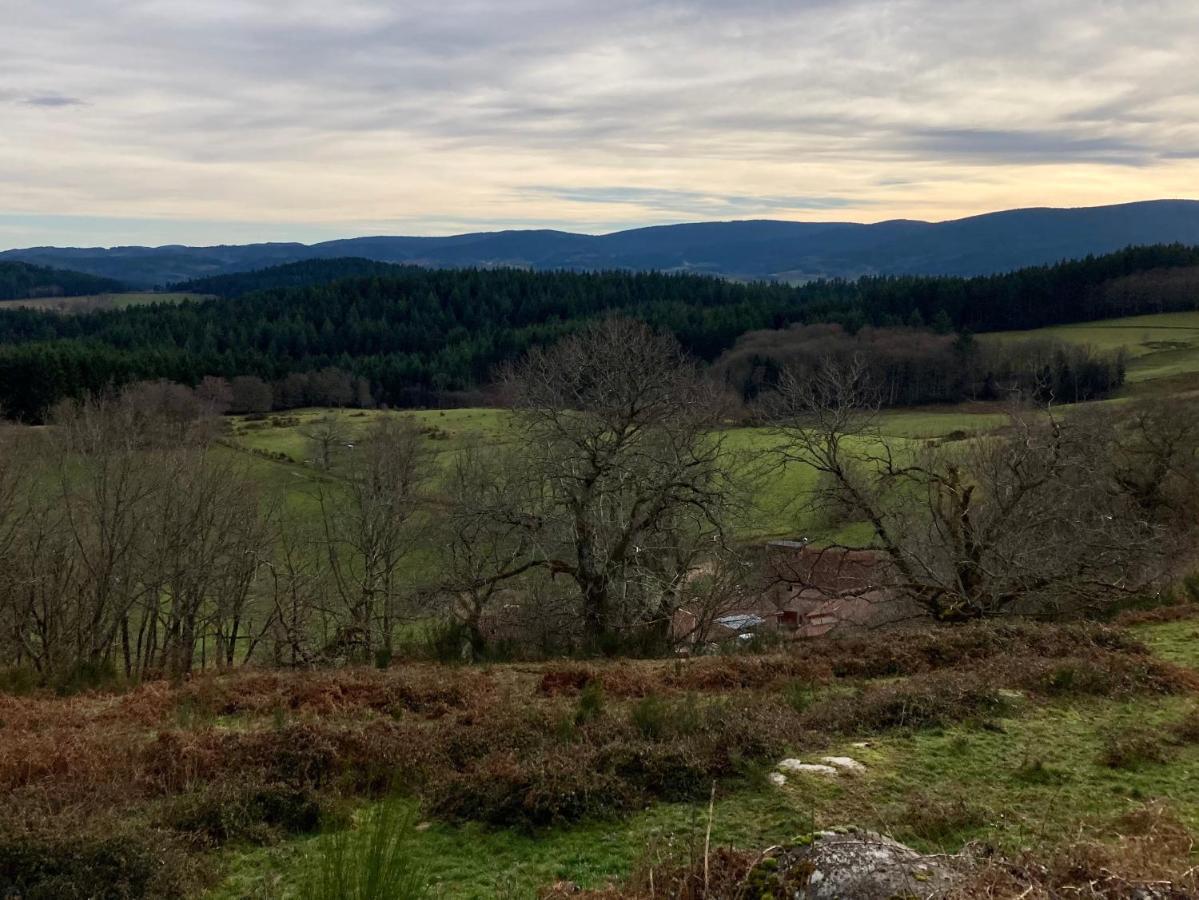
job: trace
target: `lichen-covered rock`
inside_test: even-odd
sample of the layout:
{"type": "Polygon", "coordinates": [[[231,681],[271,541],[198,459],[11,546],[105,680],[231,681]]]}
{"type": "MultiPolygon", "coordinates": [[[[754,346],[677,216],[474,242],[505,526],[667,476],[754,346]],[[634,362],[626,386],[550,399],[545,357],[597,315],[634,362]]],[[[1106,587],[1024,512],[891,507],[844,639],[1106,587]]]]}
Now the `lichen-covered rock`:
{"type": "Polygon", "coordinates": [[[783,759],[776,768],[785,772],[800,774],[804,773],[834,776],[838,774],[838,770],[830,765],[805,763],[797,759],[783,759]]]}
{"type": "Polygon", "coordinates": [[[823,764],[829,765],[847,772],[854,773],[864,772],[866,768],[864,764],[850,757],[844,756],[827,756],[820,759],[823,764]]]}
{"type": "Polygon", "coordinates": [[[779,870],[799,870],[807,873],[807,884],[796,893],[797,900],[894,900],[898,898],[930,898],[942,895],[961,875],[961,865],[952,857],[926,855],[877,833],[851,830],[844,832],[820,832],[806,845],[787,849],[779,857],[779,870]]]}

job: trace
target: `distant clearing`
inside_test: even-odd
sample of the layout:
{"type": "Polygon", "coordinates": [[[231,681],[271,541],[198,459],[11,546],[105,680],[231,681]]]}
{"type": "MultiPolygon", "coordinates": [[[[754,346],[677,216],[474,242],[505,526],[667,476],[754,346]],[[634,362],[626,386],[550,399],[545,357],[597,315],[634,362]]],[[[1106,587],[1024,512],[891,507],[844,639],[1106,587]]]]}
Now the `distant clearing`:
{"type": "Polygon", "coordinates": [[[126,293],[112,293],[65,297],[51,297],[0,301],[0,309],[21,307],[66,312],[86,312],[110,309],[119,309],[156,303],[175,304],[190,300],[201,300],[210,299],[209,295],[181,292],[130,292],[126,293]]]}
{"type": "Polygon", "coordinates": [[[1098,349],[1113,351],[1123,349],[1129,354],[1127,381],[1132,384],[1199,373],[1199,311],[1146,315],[1076,324],[1055,326],[1031,331],[998,332],[978,336],[981,341],[1010,341],[1037,338],[1054,338],[1076,344],[1085,344],[1098,349]]]}

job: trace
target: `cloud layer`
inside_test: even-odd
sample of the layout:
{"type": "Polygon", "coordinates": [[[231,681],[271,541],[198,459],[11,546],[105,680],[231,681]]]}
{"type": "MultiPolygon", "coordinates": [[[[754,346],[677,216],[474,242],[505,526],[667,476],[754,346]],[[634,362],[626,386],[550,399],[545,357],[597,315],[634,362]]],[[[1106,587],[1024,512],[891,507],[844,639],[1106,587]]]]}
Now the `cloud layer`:
{"type": "Polygon", "coordinates": [[[1191,0],[789,0],[438,0],[293,0],[285,5],[264,0],[0,0],[0,245],[190,241],[310,238],[369,233],[437,233],[512,225],[596,231],[677,220],[756,217],[873,220],[904,216],[938,219],[1021,205],[1085,205],[1194,194],[1199,180],[1199,7],[1191,0]]]}

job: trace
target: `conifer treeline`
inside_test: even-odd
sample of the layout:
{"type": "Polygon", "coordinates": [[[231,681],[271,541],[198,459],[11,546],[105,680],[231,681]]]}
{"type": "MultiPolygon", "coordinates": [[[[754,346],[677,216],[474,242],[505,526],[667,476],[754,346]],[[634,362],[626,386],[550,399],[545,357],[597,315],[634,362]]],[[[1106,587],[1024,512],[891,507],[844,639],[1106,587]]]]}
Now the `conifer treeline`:
{"type": "Polygon", "coordinates": [[[764,283],[740,284],[713,278],[654,273],[493,270],[435,270],[353,261],[318,261],[211,280],[202,287],[228,296],[206,301],[151,305],[73,315],[24,310],[0,311],[0,405],[11,414],[36,421],[55,400],[131,381],[163,378],[195,386],[204,376],[251,375],[274,383],[291,373],[334,368],[368,381],[376,400],[396,405],[417,394],[468,389],[487,382],[497,364],[518,357],[532,345],[549,342],[598,316],[617,311],[673,332],[691,354],[713,361],[745,332],[819,322],[838,323],[852,334],[863,327],[926,326],[940,332],[1018,329],[1137,313],[1196,308],[1199,249],[1171,245],[1130,249],[1109,255],[983,278],[866,278],[856,281],[820,281],[797,287],[764,283]]]}

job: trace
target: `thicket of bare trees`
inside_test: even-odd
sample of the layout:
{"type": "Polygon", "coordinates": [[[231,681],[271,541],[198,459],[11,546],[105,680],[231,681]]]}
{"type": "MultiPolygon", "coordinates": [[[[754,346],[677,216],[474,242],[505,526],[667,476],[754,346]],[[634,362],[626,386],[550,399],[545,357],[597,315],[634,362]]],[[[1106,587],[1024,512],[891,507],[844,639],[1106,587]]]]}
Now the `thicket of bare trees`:
{"type": "Polygon", "coordinates": [[[856,359],[867,371],[880,403],[889,407],[977,400],[996,400],[1017,389],[1029,396],[1072,403],[1103,397],[1124,383],[1126,361],[1121,353],[1102,352],[1050,339],[1008,340],[1001,342],[910,327],[863,328],[853,334],[838,324],[827,323],[745,333],[715,364],[716,375],[748,399],[776,389],[785,371],[793,378],[812,378],[830,359],[844,368],[856,359]]]}
{"type": "Polygon", "coordinates": [[[1199,419],[1187,402],[1157,402],[1120,411],[1058,413],[1050,407],[1012,405],[1008,425],[997,434],[931,445],[887,438],[877,429],[878,395],[861,360],[845,365],[831,363],[803,377],[786,374],[771,405],[780,464],[810,466],[818,475],[810,500],[813,507],[833,510],[843,520],[869,523],[869,538],[858,547],[832,546],[821,552],[869,551],[879,560],[873,576],[861,585],[860,594],[907,602],[939,621],[959,621],[1016,612],[1044,614],[1100,606],[1151,588],[1193,543],[1199,419]]]}
{"type": "Polygon", "coordinates": [[[400,601],[410,586],[400,572],[415,543],[413,524],[428,468],[415,433],[393,421],[381,421],[334,468],[320,470],[309,486],[285,499],[262,493],[249,458],[219,443],[220,427],[204,394],[166,383],[137,384],[124,391],[60,405],[49,429],[11,428],[0,432],[0,665],[26,666],[51,683],[112,671],[134,679],[154,674],[182,678],[198,666],[232,667],[256,655],[290,665],[342,659],[365,660],[390,647],[401,616],[400,601]]]}
{"type": "MultiPolygon", "coordinates": [[[[193,667],[202,633],[213,633],[230,646],[237,641],[250,584],[262,546],[256,486],[227,459],[210,453],[213,433],[194,398],[173,385],[150,384],[133,387],[121,395],[64,404],[55,411],[54,426],[43,434],[12,432],[6,454],[3,512],[5,550],[0,575],[0,616],[5,654],[49,677],[83,666],[117,665],[132,677],[151,671],[181,676],[193,667]]],[[[233,651],[213,645],[214,660],[233,661],[233,651]]]]}

